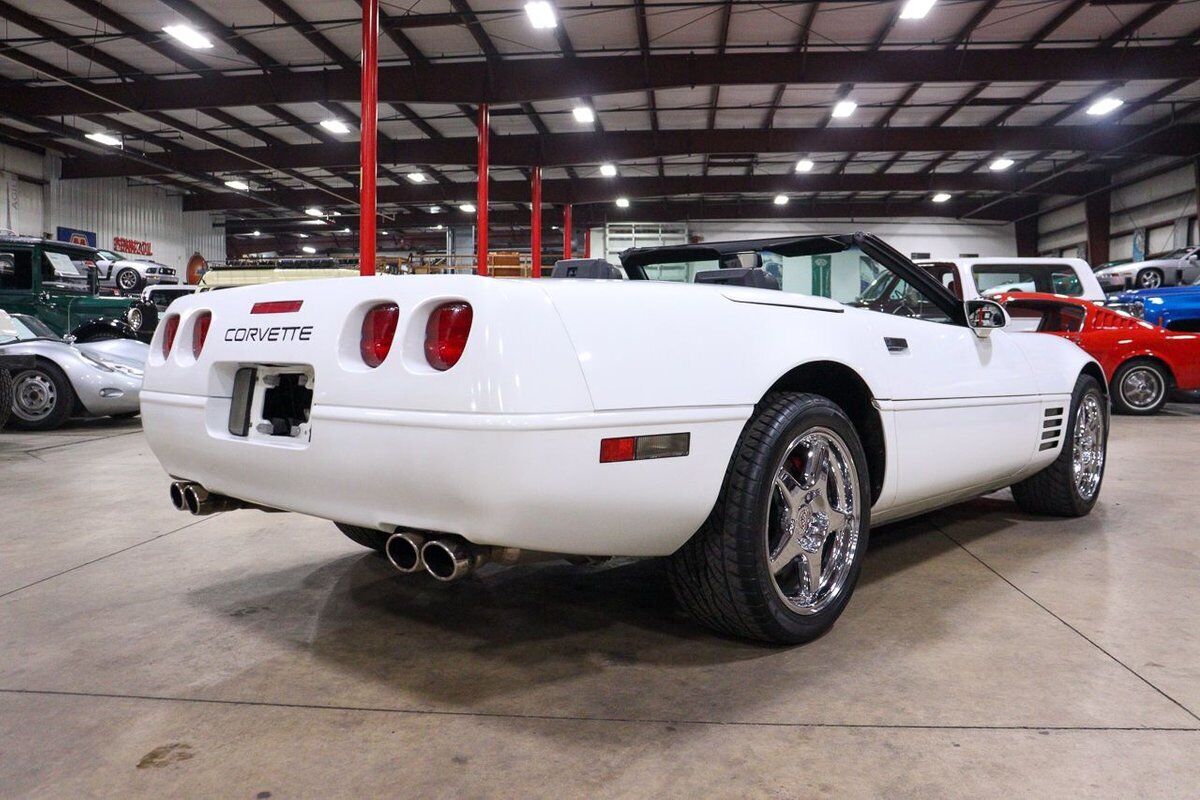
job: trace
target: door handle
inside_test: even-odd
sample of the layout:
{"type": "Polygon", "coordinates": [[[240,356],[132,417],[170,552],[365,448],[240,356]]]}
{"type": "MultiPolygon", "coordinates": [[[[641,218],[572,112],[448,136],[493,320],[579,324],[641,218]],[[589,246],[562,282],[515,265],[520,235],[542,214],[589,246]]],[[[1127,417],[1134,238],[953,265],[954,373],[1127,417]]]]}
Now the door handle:
{"type": "Polygon", "coordinates": [[[889,352],[894,353],[904,352],[908,350],[908,344],[906,339],[902,338],[888,337],[884,337],[885,344],[889,352]]]}

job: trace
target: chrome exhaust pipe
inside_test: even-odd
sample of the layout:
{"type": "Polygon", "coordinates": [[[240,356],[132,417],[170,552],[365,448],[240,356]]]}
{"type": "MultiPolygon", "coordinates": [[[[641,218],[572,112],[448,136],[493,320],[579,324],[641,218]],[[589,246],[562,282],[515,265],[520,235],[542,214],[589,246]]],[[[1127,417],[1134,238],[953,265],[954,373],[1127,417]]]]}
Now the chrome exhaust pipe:
{"type": "Polygon", "coordinates": [[[486,555],[477,551],[468,543],[452,539],[436,538],[425,542],[421,549],[421,559],[428,573],[436,579],[445,582],[451,582],[464,578],[486,562],[486,555]]]}
{"type": "Polygon", "coordinates": [[[422,549],[426,539],[422,534],[405,531],[395,533],[388,538],[385,545],[384,551],[389,561],[399,572],[407,574],[418,572],[425,566],[422,555],[422,549]]]}
{"type": "Polygon", "coordinates": [[[182,488],[182,497],[186,508],[191,514],[199,516],[248,507],[247,503],[225,496],[211,493],[199,484],[190,483],[182,488]]]}
{"type": "Polygon", "coordinates": [[[186,481],[175,481],[170,484],[169,493],[171,502],[175,509],[179,511],[187,511],[188,507],[184,497],[184,489],[192,484],[186,481]]]}

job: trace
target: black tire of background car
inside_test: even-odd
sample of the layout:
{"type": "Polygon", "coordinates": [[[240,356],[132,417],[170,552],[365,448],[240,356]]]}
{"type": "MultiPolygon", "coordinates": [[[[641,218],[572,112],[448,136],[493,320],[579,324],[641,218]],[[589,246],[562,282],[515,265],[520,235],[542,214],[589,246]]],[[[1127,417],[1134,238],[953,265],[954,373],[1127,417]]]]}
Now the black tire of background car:
{"type": "Polygon", "coordinates": [[[118,288],[122,293],[129,294],[133,294],[141,291],[144,286],[144,279],[135,269],[129,268],[123,268],[115,275],[115,282],[118,288]]]}
{"type": "Polygon", "coordinates": [[[140,310],[142,318],[142,323],[136,330],[139,334],[148,331],[154,330],[159,318],[159,312],[157,307],[153,303],[143,302],[140,298],[132,303],[140,310]]]}
{"type": "Polygon", "coordinates": [[[14,411],[9,422],[10,426],[15,429],[42,431],[54,430],[66,422],[76,405],[77,401],[73,388],[67,377],[58,366],[47,360],[38,357],[35,367],[30,370],[21,370],[13,375],[15,385],[19,383],[24,375],[32,372],[42,374],[55,385],[56,401],[54,407],[48,415],[37,421],[25,421],[14,411]]]}
{"type": "Polygon", "coordinates": [[[788,608],[777,593],[767,567],[766,516],[778,464],[785,455],[782,450],[805,431],[820,425],[837,433],[849,447],[861,487],[870,487],[865,455],[857,432],[843,411],[828,399],[814,394],[772,393],[761,401],[743,431],[726,472],[723,486],[710,516],[690,540],[666,560],[668,580],[678,603],[699,622],[733,636],[781,644],[798,644],[815,639],[828,630],[843,611],[853,593],[867,546],[870,505],[860,498],[860,532],[850,571],[840,597],[824,610],[812,615],[801,615],[788,608]]]}
{"type": "Polygon", "coordinates": [[[1162,363],[1150,358],[1137,358],[1123,363],[1115,372],[1110,389],[1113,394],[1113,407],[1116,412],[1124,415],[1149,416],[1159,413],[1168,400],[1172,392],[1174,383],[1170,372],[1162,363]],[[1162,386],[1162,393],[1153,405],[1141,408],[1132,405],[1123,397],[1122,388],[1125,377],[1136,369],[1150,370],[1156,374],[1162,386]]]}
{"type": "Polygon", "coordinates": [[[386,532],[343,523],[335,522],[335,526],[346,536],[356,543],[382,554],[390,534],[386,532]]]}
{"type": "Polygon", "coordinates": [[[0,369],[0,429],[2,431],[9,418],[11,412],[13,401],[13,391],[14,383],[12,374],[7,370],[0,369]]]}
{"type": "Polygon", "coordinates": [[[1100,475],[1100,484],[1089,501],[1079,494],[1073,475],[1074,431],[1076,417],[1085,394],[1093,393],[1098,397],[1104,412],[1104,439],[1106,451],[1109,428],[1108,403],[1100,384],[1094,377],[1082,373],[1077,380],[1072,396],[1072,406],[1065,430],[1065,441],[1055,461],[1037,473],[1011,487],[1014,498],[1022,511],[1033,514],[1069,517],[1087,516],[1099,497],[1107,464],[1107,456],[1100,475]]]}

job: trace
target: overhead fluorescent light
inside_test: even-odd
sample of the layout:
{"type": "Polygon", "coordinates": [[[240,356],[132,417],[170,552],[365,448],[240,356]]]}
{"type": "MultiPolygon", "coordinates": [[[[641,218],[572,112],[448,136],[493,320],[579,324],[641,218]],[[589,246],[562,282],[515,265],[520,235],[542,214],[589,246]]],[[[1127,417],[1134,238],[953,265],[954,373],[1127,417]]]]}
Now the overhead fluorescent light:
{"type": "Polygon", "coordinates": [[[305,209],[305,214],[315,217],[320,217],[324,215],[322,210],[318,207],[310,207],[305,209]]]}
{"type": "Polygon", "coordinates": [[[478,210],[474,204],[467,202],[469,203],[464,203],[459,206],[462,211],[466,213],[474,213],[478,210]]]}
{"type": "Polygon", "coordinates": [[[249,191],[250,187],[247,182],[235,179],[224,181],[225,186],[236,191],[249,191]]]}
{"type": "Polygon", "coordinates": [[[345,134],[350,132],[350,127],[340,120],[335,118],[331,118],[320,121],[320,126],[333,133],[338,134],[345,134]]]}
{"type": "Polygon", "coordinates": [[[255,230],[250,234],[254,237],[258,237],[261,236],[261,232],[259,230],[255,230]]]}
{"type": "Polygon", "coordinates": [[[929,12],[935,4],[937,0],[908,0],[902,9],[900,16],[901,19],[923,19],[929,12]]]}
{"type": "Polygon", "coordinates": [[[575,107],[572,112],[576,121],[582,124],[589,124],[595,122],[595,114],[593,109],[588,106],[581,105],[575,107]]]}
{"type": "Polygon", "coordinates": [[[1119,98],[1110,96],[1099,99],[1089,106],[1086,113],[1093,116],[1102,116],[1110,113],[1124,104],[1123,100],[1119,98]]]}
{"type": "Polygon", "coordinates": [[[121,145],[121,140],[109,134],[101,132],[87,133],[84,138],[104,145],[117,147],[121,145]]]}
{"type": "Polygon", "coordinates": [[[617,175],[617,169],[614,164],[601,164],[599,170],[600,174],[605,177],[613,177],[617,175]]]}
{"type": "Polygon", "coordinates": [[[994,160],[989,164],[989,169],[992,171],[1003,171],[1008,169],[1014,165],[1015,161],[1009,158],[1002,157],[994,160]]]}
{"type": "Polygon", "coordinates": [[[308,235],[304,233],[296,233],[297,237],[300,238],[304,239],[308,238],[308,235]]]}
{"type": "Polygon", "coordinates": [[[951,199],[951,194],[944,192],[940,192],[933,195],[932,201],[936,203],[943,203],[951,199]]]}
{"type": "Polygon", "coordinates": [[[627,198],[621,197],[616,199],[615,203],[617,207],[622,208],[627,208],[630,206],[630,202],[627,198]]]}
{"type": "Polygon", "coordinates": [[[428,179],[425,173],[419,171],[415,171],[407,174],[406,176],[409,181],[415,184],[425,183],[428,179]]]}
{"type": "Polygon", "coordinates": [[[775,205],[780,205],[778,206],[786,205],[789,201],[788,196],[784,194],[780,194],[775,196],[773,201],[775,205]]]}
{"type": "Polygon", "coordinates": [[[208,49],[213,47],[212,42],[205,36],[188,25],[177,24],[163,27],[162,30],[170,36],[188,47],[194,49],[208,49]]]}
{"type": "Polygon", "coordinates": [[[530,0],[524,7],[532,27],[536,29],[551,29],[557,27],[557,17],[553,4],[545,0],[530,0]]]}
{"type": "Polygon", "coordinates": [[[311,225],[323,225],[327,224],[327,221],[323,219],[311,219],[307,220],[303,220],[300,224],[311,225]]]}
{"type": "Polygon", "coordinates": [[[834,107],[831,113],[832,117],[837,118],[846,118],[851,116],[857,108],[857,103],[851,100],[840,100],[834,107]]]}
{"type": "Polygon", "coordinates": [[[309,254],[316,254],[316,249],[311,246],[306,245],[301,248],[304,253],[309,254]]]}
{"type": "Polygon", "coordinates": [[[442,209],[440,205],[433,205],[429,207],[429,213],[434,214],[440,213],[442,209]]]}
{"type": "Polygon", "coordinates": [[[805,158],[797,161],[795,168],[795,172],[800,173],[810,172],[814,167],[814,163],[811,159],[805,158]]]}
{"type": "Polygon", "coordinates": [[[444,225],[440,224],[438,224],[434,226],[434,230],[436,230],[440,231],[444,229],[444,225]]]}
{"type": "Polygon", "coordinates": [[[347,234],[351,233],[351,229],[347,227],[341,230],[340,233],[345,234],[347,234]]]}

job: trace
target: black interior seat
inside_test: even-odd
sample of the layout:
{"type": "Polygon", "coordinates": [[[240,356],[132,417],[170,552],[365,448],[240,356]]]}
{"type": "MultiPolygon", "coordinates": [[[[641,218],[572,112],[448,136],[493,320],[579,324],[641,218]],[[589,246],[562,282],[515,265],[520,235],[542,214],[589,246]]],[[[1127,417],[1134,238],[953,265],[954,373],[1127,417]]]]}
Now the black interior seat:
{"type": "Polygon", "coordinates": [[[761,268],[743,268],[739,267],[705,271],[696,273],[694,281],[698,283],[706,283],[741,286],[777,290],[781,290],[781,286],[778,280],[761,268]]]}
{"type": "Polygon", "coordinates": [[[549,277],[554,278],[600,279],[620,280],[624,277],[621,269],[602,259],[564,259],[556,262],[549,277]]]}

